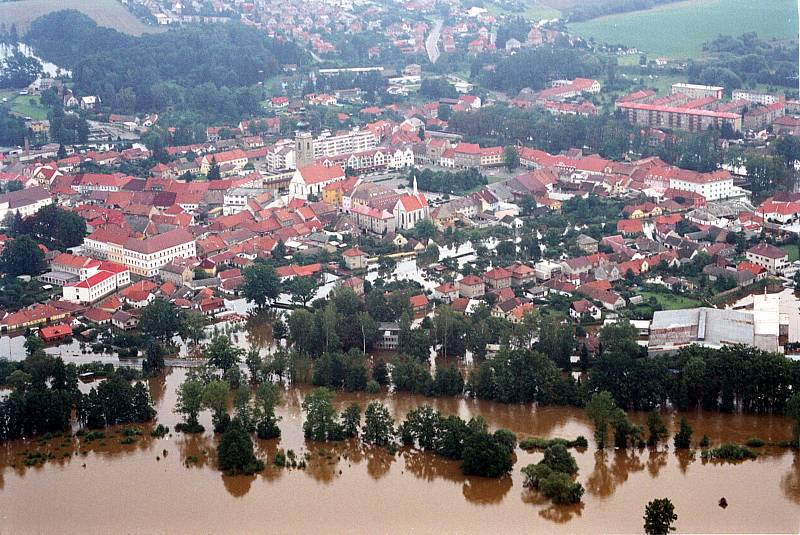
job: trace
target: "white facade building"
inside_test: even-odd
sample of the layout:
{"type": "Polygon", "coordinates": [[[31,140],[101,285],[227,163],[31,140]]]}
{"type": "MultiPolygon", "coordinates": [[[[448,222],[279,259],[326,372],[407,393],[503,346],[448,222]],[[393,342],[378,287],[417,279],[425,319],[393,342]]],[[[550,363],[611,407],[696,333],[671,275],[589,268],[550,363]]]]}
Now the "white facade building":
{"type": "Polygon", "coordinates": [[[52,199],[48,191],[40,187],[34,187],[0,195],[0,223],[4,220],[9,213],[13,215],[18,213],[23,218],[36,214],[42,207],[52,204],[52,199]]]}
{"type": "Polygon", "coordinates": [[[766,93],[753,92],[744,90],[734,90],[732,93],[732,101],[740,100],[744,100],[766,106],[773,104],[780,101],[781,97],[777,95],[766,93]]]}
{"type": "Polygon", "coordinates": [[[678,176],[670,178],[669,187],[678,190],[696,193],[703,196],[707,201],[711,201],[733,197],[741,194],[740,188],[734,186],[733,179],[730,173],[723,171],[719,172],[712,173],[682,174],[678,176]]]}
{"type": "Polygon", "coordinates": [[[111,262],[98,262],[87,276],[80,281],[67,284],[62,287],[63,300],[75,303],[86,304],[94,302],[102,298],[120,288],[131,284],[130,271],[127,267],[111,262]]]}
{"type": "Polygon", "coordinates": [[[377,140],[374,134],[368,130],[362,131],[354,131],[337,135],[323,134],[314,140],[313,145],[314,157],[315,159],[327,156],[334,156],[359,152],[377,148],[377,140]]]}

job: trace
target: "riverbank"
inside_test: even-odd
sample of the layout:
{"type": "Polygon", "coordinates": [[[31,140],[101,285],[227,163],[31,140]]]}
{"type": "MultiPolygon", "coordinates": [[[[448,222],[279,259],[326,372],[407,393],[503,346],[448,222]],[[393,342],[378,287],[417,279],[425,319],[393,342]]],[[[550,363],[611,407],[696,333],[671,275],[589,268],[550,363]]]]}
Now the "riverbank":
{"type": "MultiPolygon", "coordinates": [[[[401,394],[340,393],[335,401],[339,410],[354,400],[364,406],[373,398],[385,403],[397,421],[416,406],[428,403],[444,414],[482,415],[493,429],[507,427],[521,438],[532,436],[576,438],[579,434],[590,438],[590,448],[574,453],[579,466],[578,479],[587,490],[579,506],[555,506],[536,493],[522,488],[522,466],[540,461],[543,453],[518,450],[512,476],[496,480],[462,476],[458,463],[416,451],[402,451],[393,457],[381,449],[359,447],[352,443],[308,443],[303,439],[301,403],[307,387],[287,390],[278,412],[282,436],[280,440],[256,441],[256,455],[268,462],[265,471],[254,476],[225,477],[214,467],[217,438],[208,432],[198,436],[174,434],[161,439],[150,438],[146,428],[135,444],[123,445],[119,434],[91,444],[86,455],[63,456],[30,469],[23,466],[21,452],[36,447],[37,441],[17,442],[0,447],[0,512],[10,533],[64,532],[99,533],[117,532],[122,524],[138,532],[207,532],[222,533],[268,531],[293,533],[348,532],[440,533],[531,532],[563,533],[640,532],[643,507],[653,497],[670,496],[680,517],[677,526],[681,532],[796,532],[800,526],[800,459],[795,451],[771,449],[756,460],[734,465],[707,463],[668,451],[595,452],[590,424],[581,410],[563,407],[536,407],[452,398],[430,398],[401,394]],[[312,455],[304,471],[275,468],[270,462],[278,448],[312,455]],[[46,499],[50,515],[41,515],[41,501],[46,499]],[[717,501],[725,495],[729,508],[719,509],[717,501]],[[192,456],[198,462],[185,463],[192,456]]],[[[688,415],[696,440],[707,433],[715,446],[724,441],[741,442],[754,435],[773,442],[791,437],[790,424],[783,417],[700,413],[688,415]]],[[[173,413],[177,386],[185,379],[186,369],[170,369],[167,376],[149,380],[160,423],[173,429],[180,417],[173,413]]],[[[666,417],[671,433],[677,425],[677,416],[666,417]]],[[[201,423],[211,430],[210,414],[203,413],[201,423]]],[[[646,414],[630,413],[631,420],[642,423],[646,414]]],[[[82,446],[73,438],[69,451],[82,446]]]]}

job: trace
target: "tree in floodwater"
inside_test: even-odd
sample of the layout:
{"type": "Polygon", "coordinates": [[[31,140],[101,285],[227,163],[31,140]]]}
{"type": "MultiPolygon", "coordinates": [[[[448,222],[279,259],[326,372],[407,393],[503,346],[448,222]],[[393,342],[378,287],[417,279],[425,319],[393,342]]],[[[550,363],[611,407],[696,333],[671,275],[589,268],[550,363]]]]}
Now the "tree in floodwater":
{"type": "Polygon", "coordinates": [[[594,436],[598,449],[602,449],[606,446],[608,426],[612,423],[617,407],[613,398],[609,392],[605,391],[593,395],[586,407],[586,414],[593,423],[595,428],[594,436]]]}
{"type": "Polygon", "coordinates": [[[800,447],[800,393],[794,393],[788,400],[786,408],[786,415],[794,420],[794,439],[796,447],[800,447]]]}
{"type": "Polygon", "coordinates": [[[198,415],[203,406],[203,398],[204,386],[201,380],[190,376],[178,389],[175,412],[183,415],[185,421],[175,426],[177,431],[192,433],[199,433],[204,431],[204,427],[198,422],[198,415]]]}
{"type": "Polygon", "coordinates": [[[332,403],[335,395],[332,390],[324,388],[316,388],[305,397],[302,403],[302,408],[306,415],[306,421],[303,425],[305,438],[317,441],[334,440],[338,440],[341,431],[340,426],[337,420],[337,415],[332,403]]]}
{"type": "Polygon", "coordinates": [[[279,388],[276,384],[265,382],[260,385],[256,391],[255,397],[256,401],[255,413],[256,425],[256,432],[259,439],[270,439],[280,437],[281,433],[280,429],[277,425],[278,418],[275,414],[275,407],[281,403],[281,396],[279,388]]]}
{"type": "Polygon", "coordinates": [[[651,447],[657,447],[659,443],[663,441],[668,435],[668,431],[660,414],[655,409],[648,414],[647,422],[648,432],[649,432],[647,444],[651,447]]]}
{"type": "Polygon", "coordinates": [[[394,420],[386,407],[378,401],[372,401],[367,406],[365,413],[365,420],[362,432],[362,439],[365,443],[380,446],[387,446],[392,442],[394,435],[394,420]]]}
{"type": "Polygon", "coordinates": [[[674,506],[668,498],[653,499],[646,505],[644,519],[645,520],[644,527],[645,533],[649,535],[665,535],[676,529],[672,525],[678,518],[674,511],[674,506]]]}
{"type": "Polygon", "coordinates": [[[224,432],[230,421],[230,417],[228,414],[228,397],[230,390],[228,383],[220,380],[214,380],[205,385],[202,395],[202,405],[212,411],[212,420],[215,432],[220,433],[224,432]]]}
{"type": "Polygon", "coordinates": [[[693,431],[686,418],[687,417],[681,417],[679,431],[675,435],[673,441],[675,449],[689,449],[691,446],[691,440],[693,431]]]}
{"type": "Polygon", "coordinates": [[[263,470],[265,464],[255,457],[252,438],[238,419],[234,419],[223,433],[218,450],[218,467],[228,475],[249,474],[263,470]]]}
{"type": "Polygon", "coordinates": [[[476,475],[486,477],[500,477],[510,472],[513,466],[513,452],[503,435],[497,432],[493,435],[483,430],[474,430],[464,441],[462,464],[462,472],[466,475],[476,475]]]}

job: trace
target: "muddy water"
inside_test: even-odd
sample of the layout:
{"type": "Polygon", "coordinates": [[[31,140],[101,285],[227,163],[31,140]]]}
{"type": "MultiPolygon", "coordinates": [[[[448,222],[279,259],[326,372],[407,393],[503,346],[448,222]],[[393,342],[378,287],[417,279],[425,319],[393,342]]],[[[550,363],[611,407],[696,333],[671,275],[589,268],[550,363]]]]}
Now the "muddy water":
{"type": "MultiPolygon", "coordinates": [[[[312,454],[306,471],[269,468],[256,476],[224,477],[215,469],[216,438],[209,433],[198,436],[177,435],[154,440],[146,431],[133,445],[121,445],[119,432],[88,444],[57,438],[39,446],[36,441],[12,443],[0,449],[0,533],[263,533],[554,533],[641,532],[643,508],[652,497],[671,497],[679,516],[677,527],[680,532],[798,532],[800,528],[800,459],[796,453],[776,449],[754,461],[734,465],[705,463],[669,452],[598,453],[591,449],[575,454],[580,468],[578,478],[587,490],[581,506],[557,507],[522,487],[521,467],[541,459],[541,454],[518,451],[512,476],[497,480],[463,477],[456,463],[418,452],[402,452],[393,457],[378,449],[362,449],[353,444],[317,445],[303,441],[301,404],[305,389],[287,391],[280,413],[281,440],[257,441],[257,455],[271,459],[278,447],[312,454]],[[21,451],[37,450],[53,452],[54,459],[35,467],[24,468],[21,451]],[[716,503],[724,495],[730,506],[723,510],[716,503]],[[187,466],[190,455],[197,460],[187,466]]],[[[493,428],[506,427],[523,436],[591,437],[591,429],[581,411],[565,408],[534,408],[463,400],[379,395],[398,419],[421,403],[430,403],[443,412],[462,416],[483,415],[493,428]]],[[[742,441],[754,434],[773,441],[790,437],[790,427],[782,418],[704,414],[690,417],[697,438],[706,432],[715,443],[724,440],[742,441]]],[[[161,423],[173,427],[179,418],[173,412],[175,389],[185,377],[185,370],[173,368],[167,377],[150,381],[161,423]]],[[[371,397],[360,394],[340,394],[336,402],[342,405],[356,400],[364,406],[371,397]]],[[[204,425],[210,429],[210,416],[204,413],[204,425]]],[[[643,415],[632,415],[635,421],[643,421],[643,415]]]]}

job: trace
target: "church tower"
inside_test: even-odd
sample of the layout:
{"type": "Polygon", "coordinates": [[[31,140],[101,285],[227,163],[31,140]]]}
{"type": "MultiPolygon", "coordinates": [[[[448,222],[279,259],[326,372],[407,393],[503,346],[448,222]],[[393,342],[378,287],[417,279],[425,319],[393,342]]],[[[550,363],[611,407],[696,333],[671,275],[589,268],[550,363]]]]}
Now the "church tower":
{"type": "Polygon", "coordinates": [[[305,109],[300,109],[301,118],[297,125],[297,130],[295,134],[295,156],[296,168],[299,168],[314,164],[315,159],[314,156],[313,137],[310,131],[310,126],[305,117],[305,109]]]}

